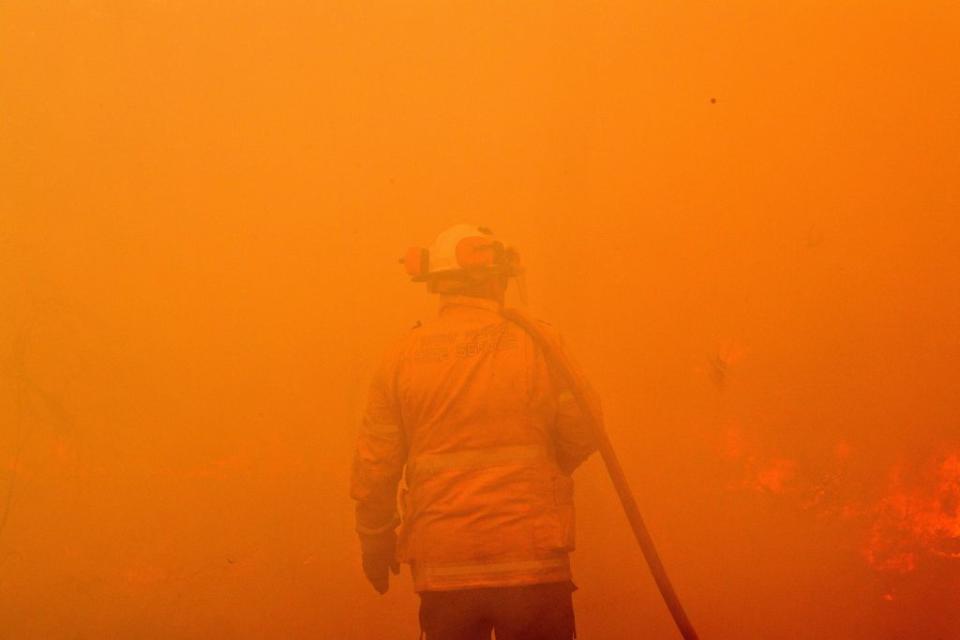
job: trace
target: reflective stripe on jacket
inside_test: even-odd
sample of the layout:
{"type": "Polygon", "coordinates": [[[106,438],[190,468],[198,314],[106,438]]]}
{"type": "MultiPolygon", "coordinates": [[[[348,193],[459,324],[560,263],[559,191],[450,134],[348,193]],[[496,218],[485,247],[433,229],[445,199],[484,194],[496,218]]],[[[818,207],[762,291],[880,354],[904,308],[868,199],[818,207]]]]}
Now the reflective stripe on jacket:
{"type": "Polygon", "coordinates": [[[411,564],[417,591],[529,584],[570,580],[567,552],[574,548],[573,485],[570,473],[595,447],[572,396],[558,385],[538,347],[522,328],[500,316],[498,303],[482,299],[444,295],[439,317],[410,332],[385,358],[372,383],[354,462],[352,494],[357,501],[357,529],[362,536],[390,530],[397,524],[397,486],[402,476],[399,558],[411,564]]]}

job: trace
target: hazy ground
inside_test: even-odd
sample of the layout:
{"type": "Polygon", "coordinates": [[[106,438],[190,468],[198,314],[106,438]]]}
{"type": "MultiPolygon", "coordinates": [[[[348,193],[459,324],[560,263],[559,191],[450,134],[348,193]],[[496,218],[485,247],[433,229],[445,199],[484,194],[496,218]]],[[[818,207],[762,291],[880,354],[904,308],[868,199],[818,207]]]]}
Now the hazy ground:
{"type": "MultiPolygon", "coordinates": [[[[610,431],[674,582],[704,639],[949,640],[960,638],[960,6],[953,2],[760,2],[656,3],[18,1],[0,4],[0,638],[21,639],[341,638],[367,640],[416,637],[416,599],[405,574],[382,599],[362,580],[347,488],[352,443],[368,378],[382,350],[417,319],[435,313],[435,301],[407,281],[395,259],[455,221],[483,222],[520,247],[529,267],[530,308],[560,327],[603,397],[610,431]]],[[[575,555],[578,622],[583,639],[671,638],[674,632],[597,459],[578,471],[579,549],[575,555]]]]}

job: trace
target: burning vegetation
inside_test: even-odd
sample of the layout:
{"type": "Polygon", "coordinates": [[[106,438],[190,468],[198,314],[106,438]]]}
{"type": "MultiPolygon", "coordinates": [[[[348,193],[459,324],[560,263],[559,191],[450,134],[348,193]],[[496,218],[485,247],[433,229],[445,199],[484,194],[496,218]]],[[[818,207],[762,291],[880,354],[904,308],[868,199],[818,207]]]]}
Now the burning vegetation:
{"type": "Polygon", "coordinates": [[[753,492],[791,501],[800,509],[812,512],[819,517],[841,520],[853,524],[859,538],[860,553],[868,565],[879,572],[901,574],[922,570],[930,559],[941,558],[960,563],[960,448],[908,467],[907,463],[897,463],[883,475],[871,477],[855,464],[851,444],[841,440],[818,461],[810,458],[802,461],[783,455],[765,453],[757,439],[748,439],[740,426],[730,426],[725,431],[721,454],[729,466],[728,490],[753,492]]]}

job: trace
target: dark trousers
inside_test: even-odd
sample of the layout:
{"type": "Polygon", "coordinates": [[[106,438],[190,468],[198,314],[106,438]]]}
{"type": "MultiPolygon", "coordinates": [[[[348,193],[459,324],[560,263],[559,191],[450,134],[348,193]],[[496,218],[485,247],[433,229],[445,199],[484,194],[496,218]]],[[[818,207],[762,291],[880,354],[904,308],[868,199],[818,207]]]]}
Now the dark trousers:
{"type": "Polygon", "coordinates": [[[561,582],[515,587],[488,588],[447,591],[429,591],[421,593],[420,623],[427,640],[489,640],[491,631],[495,631],[497,640],[570,640],[576,637],[571,592],[577,588],[570,582],[561,582]]]}

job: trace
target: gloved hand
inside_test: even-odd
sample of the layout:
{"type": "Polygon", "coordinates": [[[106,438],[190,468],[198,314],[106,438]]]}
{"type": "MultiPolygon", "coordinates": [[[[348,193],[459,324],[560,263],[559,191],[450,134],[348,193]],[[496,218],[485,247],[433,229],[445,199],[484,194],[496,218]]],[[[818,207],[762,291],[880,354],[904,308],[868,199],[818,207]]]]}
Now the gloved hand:
{"type": "Polygon", "coordinates": [[[389,585],[389,571],[399,575],[399,564],[396,558],[396,547],[397,537],[395,531],[390,531],[374,535],[361,535],[362,566],[365,575],[376,591],[382,595],[388,591],[389,585]]]}

